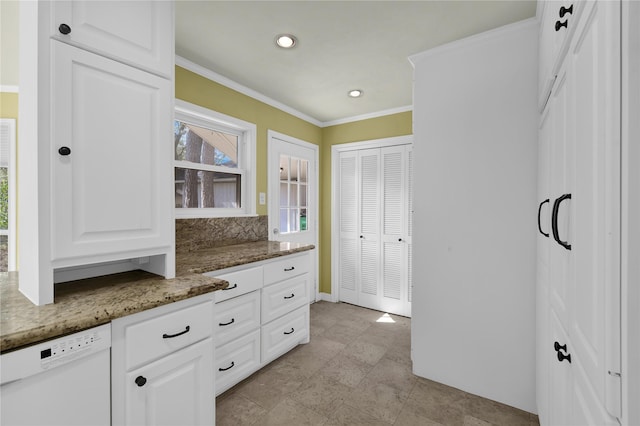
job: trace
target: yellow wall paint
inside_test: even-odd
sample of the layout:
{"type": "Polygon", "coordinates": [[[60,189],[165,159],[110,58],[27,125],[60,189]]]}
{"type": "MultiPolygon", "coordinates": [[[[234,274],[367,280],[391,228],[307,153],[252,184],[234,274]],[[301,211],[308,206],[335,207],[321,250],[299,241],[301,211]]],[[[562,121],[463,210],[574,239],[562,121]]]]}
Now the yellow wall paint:
{"type": "Polygon", "coordinates": [[[18,119],[18,93],[0,92],[0,118],[9,118],[18,119]]]}
{"type": "MultiPolygon", "coordinates": [[[[231,116],[253,123],[257,126],[257,193],[266,192],[268,197],[267,178],[267,131],[270,129],[320,146],[319,171],[319,216],[319,268],[320,292],[331,293],[331,145],[412,134],[412,112],[406,112],[329,127],[321,128],[271,106],[180,67],[176,67],[175,97],[180,99],[231,116]]],[[[266,206],[260,206],[256,201],[258,215],[268,215],[266,206]]]]}

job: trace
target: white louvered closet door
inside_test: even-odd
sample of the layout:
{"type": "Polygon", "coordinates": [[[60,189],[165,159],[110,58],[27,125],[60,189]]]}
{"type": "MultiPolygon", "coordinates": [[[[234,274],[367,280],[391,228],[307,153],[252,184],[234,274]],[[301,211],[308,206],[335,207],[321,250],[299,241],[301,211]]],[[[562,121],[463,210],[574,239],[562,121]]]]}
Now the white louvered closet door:
{"type": "Polygon", "coordinates": [[[339,221],[340,233],[338,269],[339,290],[340,298],[343,302],[358,304],[359,263],[358,258],[359,247],[358,220],[358,189],[359,179],[357,175],[358,169],[358,151],[341,152],[339,162],[339,206],[339,221]]]}
{"type": "Polygon", "coordinates": [[[378,309],[381,288],[380,273],[380,212],[381,208],[380,173],[380,149],[367,149],[359,152],[360,190],[359,198],[360,204],[359,219],[359,229],[360,251],[359,255],[360,277],[360,283],[358,304],[369,308],[378,309]]]}
{"type": "Polygon", "coordinates": [[[406,155],[405,146],[395,146],[381,149],[382,163],[382,245],[382,285],[381,306],[384,311],[392,312],[404,315],[409,315],[408,293],[407,232],[408,222],[407,207],[408,201],[406,155]]]}
{"type": "Polygon", "coordinates": [[[411,196],[412,192],[411,171],[411,145],[400,145],[383,148],[372,148],[341,152],[339,159],[339,190],[338,201],[340,238],[338,260],[339,300],[378,310],[407,316],[411,316],[411,267],[410,263],[411,247],[411,196]]]}

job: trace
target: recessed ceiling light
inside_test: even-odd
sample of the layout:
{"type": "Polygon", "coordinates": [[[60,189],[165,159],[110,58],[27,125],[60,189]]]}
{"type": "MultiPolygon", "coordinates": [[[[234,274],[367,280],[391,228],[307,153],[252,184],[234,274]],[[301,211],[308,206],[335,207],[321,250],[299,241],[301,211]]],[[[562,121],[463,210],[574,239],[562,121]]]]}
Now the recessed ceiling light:
{"type": "Polygon", "coordinates": [[[355,90],[351,90],[348,92],[348,96],[353,98],[357,98],[362,96],[364,92],[362,91],[364,90],[357,89],[353,89],[355,90]]]}
{"type": "Polygon", "coordinates": [[[287,49],[292,48],[296,45],[297,41],[297,40],[293,35],[287,34],[283,34],[276,36],[276,37],[275,41],[277,45],[277,46],[287,49]]]}

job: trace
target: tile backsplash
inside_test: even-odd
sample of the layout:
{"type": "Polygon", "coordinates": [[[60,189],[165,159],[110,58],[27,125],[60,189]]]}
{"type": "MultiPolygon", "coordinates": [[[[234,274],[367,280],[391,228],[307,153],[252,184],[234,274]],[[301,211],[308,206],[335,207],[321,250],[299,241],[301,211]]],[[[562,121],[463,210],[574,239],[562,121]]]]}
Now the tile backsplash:
{"type": "Polygon", "coordinates": [[[218,247],[255,241],[263,241],[268,239],[268,216],[241,217],[215,218],[176,219],[176,253],[188,252],[201,249],[218,247]]]}

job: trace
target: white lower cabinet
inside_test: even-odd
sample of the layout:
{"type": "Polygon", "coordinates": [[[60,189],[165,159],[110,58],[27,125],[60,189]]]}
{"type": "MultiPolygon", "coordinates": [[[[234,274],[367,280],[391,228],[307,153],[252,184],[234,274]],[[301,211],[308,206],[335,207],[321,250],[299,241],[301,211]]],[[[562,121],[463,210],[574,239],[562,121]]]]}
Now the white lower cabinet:
{"type": "Polygon", "coordinates": [[[228,290],[215,292],[216,314],[213,323],[215,338],[215,394],[219,395],[270,362],[298,345],[309,341],[309,308],[310,252],[284,256],[274,260],[263,261],[219,271],[208,272],[204,274],[229,281],[228,290]]]}
{"type": "Polygon", "coordinates": [[[178,424],[201,425],[212,425],[215,419],[214,388],[214,358],[213,327],[214,311],[213,294],[209,293],[114,320],[112,324],[112,425],[174,425],[178,424]]]}
{"type": "Polygon", "coordinates": [[[212,377],[213,342],[210,338],[166,356],[157,361],[127,373],[126,388],[126,425],[212,425],[214,405],[211,389],[212,383],[208,378],[212,377]]]}

